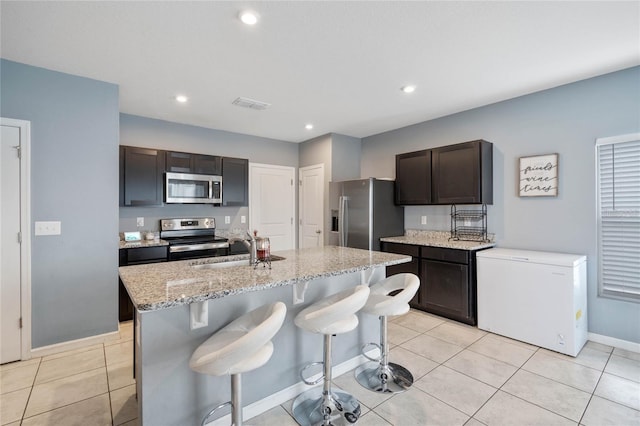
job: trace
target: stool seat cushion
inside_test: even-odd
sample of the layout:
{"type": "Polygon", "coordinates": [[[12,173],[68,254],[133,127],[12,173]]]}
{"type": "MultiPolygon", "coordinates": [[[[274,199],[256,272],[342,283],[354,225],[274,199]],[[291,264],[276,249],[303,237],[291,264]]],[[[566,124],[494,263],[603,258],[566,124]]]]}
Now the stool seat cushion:
{"type": "Polygon", "coordinates": [[[354,287],[340,292],[314,303],[301,311],[296,317],[294,321],[297,326],[307,331],[322,334],[338,334],[350,331],[357,327],[358,323],[358,319],[355,313],[359,311],[365,304],[370,292],[369,288],[363,285],[359,285],[354,287]]]}
{"type": "Polygon", "coordinates": [[[277,302],[256,309],[236,319],[215,333],[197,348],[190,359],[190,369],[203,374],[219,376],[229,374],[237,374],[249,371],[264,365],[270,358],[273,352],[272,337],[280,330],[286,314],[286,306],[281,302],[277,302]]]}
{"type": "Polygon", "coordinates": [[[408,303],[414,296],[419,289],[420,281],[416,275],[409,273],[403,273],[388,277],[372,285],[370,295],[365,305],[362,310],[366,313],[381,316],[388,316],[401,315],[407,313],[410,308],[408,303]],[[400,292],[392,296],[389,294],[400,289],[400,292]]]}

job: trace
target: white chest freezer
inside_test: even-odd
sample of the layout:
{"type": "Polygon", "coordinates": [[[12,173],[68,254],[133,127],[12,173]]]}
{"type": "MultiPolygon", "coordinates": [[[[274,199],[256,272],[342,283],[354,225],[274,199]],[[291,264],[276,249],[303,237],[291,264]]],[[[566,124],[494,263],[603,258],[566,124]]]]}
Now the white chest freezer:
{"type": "Polygon", "coordinates": [[[501,248],[495,248],[477,252],[477,302],[478,328],[555,351],[574,356],[578,354],[587,340],[587,307],[586,256],[580,255],[501,248]]]}

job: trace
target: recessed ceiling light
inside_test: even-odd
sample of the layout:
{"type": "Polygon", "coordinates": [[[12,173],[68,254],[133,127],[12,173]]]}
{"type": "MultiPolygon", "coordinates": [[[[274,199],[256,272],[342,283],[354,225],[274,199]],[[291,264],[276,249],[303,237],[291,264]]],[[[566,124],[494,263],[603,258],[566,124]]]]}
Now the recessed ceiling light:
{"type": "Polygon", "coordinates": [[[411,85],[406,85],[408,86],[404,86],[400,89],[405,93],[412,93],[415,91],[416,87],[417,86],[411,85]]]}
{"type": "Polygon", "coordinates": [[[309,124],[311,123],[305,125],[305,129],[309,130],[313,129],[314,125],[313,127],[313,124],[309,124]]]}
{"type": "Polygon", "coordinates": [[[183,95],[179,95],[175,97],[175,100],[180,103],[186,103],[188,100],[189,99],[185,96],[183,95]]]}
{"type": "Polygon", "coordinates": [[[239,17],[242,22],[247,25],[252,25],[256,24],[258,20],[258,16],[255,12],[251,11],[244,11],[240,13],[239,17]]]}

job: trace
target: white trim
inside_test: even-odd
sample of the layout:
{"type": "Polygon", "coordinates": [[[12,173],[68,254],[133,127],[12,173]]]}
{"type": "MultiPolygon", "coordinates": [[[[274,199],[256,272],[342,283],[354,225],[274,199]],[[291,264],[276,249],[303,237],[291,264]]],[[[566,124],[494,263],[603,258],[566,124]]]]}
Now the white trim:
{"type": "Polygon", "coordinates": [[[31,195],[30,169],[31,165],[31,146],[30,121],[0,117],[0,125],[20,128],[20,197],[21,201],[20,212],[21,251],[20,255],[21,259],[21,316],[22,320],[21,341],[21,360],[27,360],[31,358],[32,331],[31,312],[31,205],[30,201],[31,195]]]}
{"type": "Polygon", "coordinates": [[[633,342],[619,339],[607,336],[597,334],[589,332],[587,338],[590,341],[622,349],[633,352],[640,353],[640,343],[633,342]]]}
{"type": "Polygon", "coordinates": [[[56,354],[67,351],[81,348],[100,343],[103,343],[120,339],[119,331],[111,332],[74,340],[41,347],[34,349],[32,349],[30,353],[31,357],[41,357],[56,354]]]}
{"type": "Polygon", "coordinates": [[[598,146],[619,143],[640,140],[640,133],[632,133],[628,134],[616,136],[600,138],[596,139],[596,146],[598,146]]]}
{"type": "MultiPolygon", "coordinates": [[[[243,409],[243,420],[249,420],[267,411],[292,399],[312,387],[301,381],[284,389],[246,406],[243,409]]],[[[332,375],[334,378],[351,371],[365,362],[370,361],[362,355],[357,356],[337,365],[332,367],[332,375]]],[[[228,426],[231,422],[231,416],[228,414],[211,422],[207,423],[208,426],[228,426]]],[[[377,350],[375,349],[368,352],[367,354],[373,357],[377,354],[377,350]]],[[[308,379],[315,380],[319,374],[308,379]]],[[[316,386],[322,386],[321,384],[316,386]]]]}

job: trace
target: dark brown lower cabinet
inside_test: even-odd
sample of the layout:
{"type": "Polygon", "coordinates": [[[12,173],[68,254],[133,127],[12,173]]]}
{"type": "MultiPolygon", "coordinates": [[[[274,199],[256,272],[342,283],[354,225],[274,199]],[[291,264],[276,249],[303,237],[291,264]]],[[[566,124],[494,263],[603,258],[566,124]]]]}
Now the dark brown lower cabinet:
{"type": "Polygon", "coordinates": [[[387,267],[387,276],[405,272],[412,272],[419,276],[421,284],[418,293],[410,303],[412,307],[441,316],[452,319],[472,325],[476,325],[477,317],[476,308],[477,304],[476,287],[476,251],[382,242],[382,251],[408,255],[412,255],[412,262],[404,264],[387,267]]]}
{"type": "Polygon", "coordinates": [[[421,288],[421,300],[426,311],[450,318],[473,324],[475,323],[470,307],[473,296],[470,287],[468,272],[469,268],[465,265],[431,260],[427,259],[421,259],[421,280],[423,284],[421,288]]]}
{"type": "MultiPolygon", "coordinates": [[[[399,264],[386,267],[386,275],[389,276],[402,273],[412,273],[418,276],[420,275],[419,256],[419,246],[404,244],[381,242],[381,251],[393,253],[409,255],[412,256],[412,262],[399,264]]],[[[420,289],[409,303],[411,307],[420,309],[420,289]]]]}
{"type": "MultiPolygon", "coordinates": [[[[119,249],[119,266],[123,266],[163,262],[167,261],[168,251],[167,246],[158,246],[154,247],[143,247],[123,249],[119,249]]],[[[119,279],[119,322],[131,320],[134,318],[134,308],[128,293],[121,280],[119,279]]]]}

